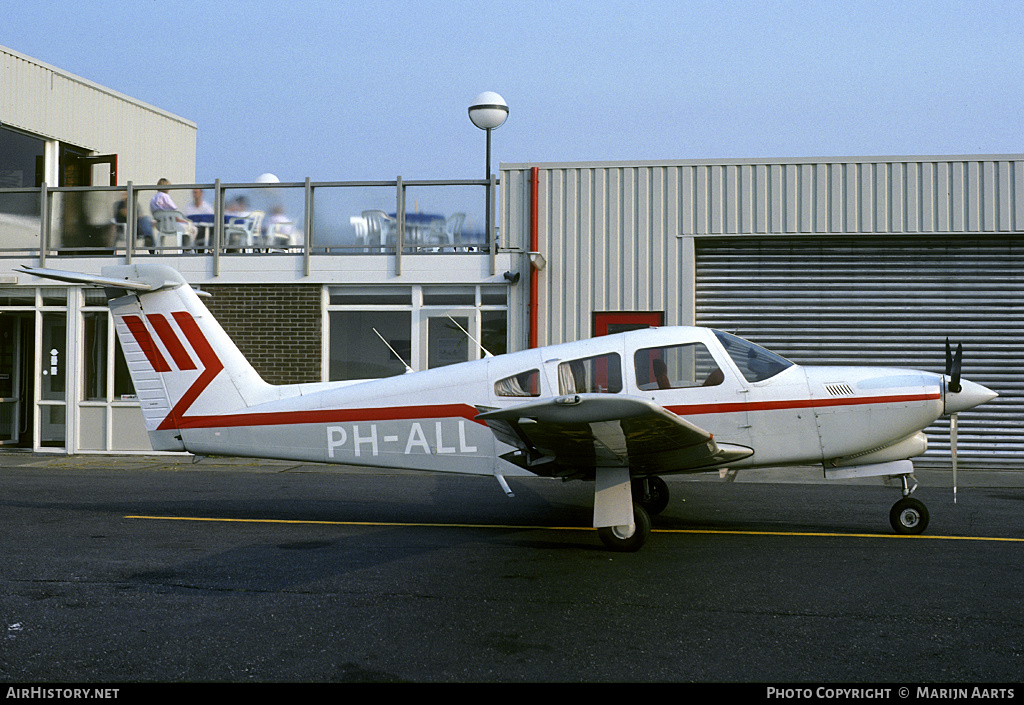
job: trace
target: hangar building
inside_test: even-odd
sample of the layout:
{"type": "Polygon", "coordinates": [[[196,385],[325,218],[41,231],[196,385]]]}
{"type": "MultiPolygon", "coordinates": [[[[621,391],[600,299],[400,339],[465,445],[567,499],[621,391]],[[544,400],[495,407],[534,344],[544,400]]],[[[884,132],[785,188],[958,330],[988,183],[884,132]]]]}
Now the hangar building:
{"type": "MultiPolygon", "coordinates": [[[[945,339],[964,344],[964,375],[999,392],[1000,398],[959,418],[958,459],[971,465],[1024,467],[1024,154],[813,159],[530,164],[503,164],[503,226],[539,252],[547,264],[537,277],[535,315],[526,322],[540,346],[640,325],[697,325],[715,327],[746,337],[802,364],[882,364],[943,371],[945,339]]],[[[949,463],[948,420],[930,429],[928,460],[949,463]]]]}

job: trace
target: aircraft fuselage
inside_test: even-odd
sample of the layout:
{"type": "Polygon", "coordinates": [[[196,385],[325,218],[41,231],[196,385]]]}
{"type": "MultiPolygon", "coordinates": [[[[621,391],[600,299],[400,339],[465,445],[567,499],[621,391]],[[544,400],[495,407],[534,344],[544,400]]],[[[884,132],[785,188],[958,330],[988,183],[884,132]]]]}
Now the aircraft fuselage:
{"type": "Polygon", "coordinates": [[[713,331],[697,328],[664,328],[633,332],[487,358],[413,374],[354,383],[330,383],[284,387],[278,398],[234,414],[202,415],[202,396],[178,425],[185,448],[199,455],[234,451],[251,455],[322,462],[483,474],[516,474],[523,470],[499,459],[511,449],[497,440],[484,423],[475,419],[481,409],[509,408],[532,398],[568,396],[578,392],[567,387],[563,371],[576,360],[589,360],[591,377],[581,392],[627,395],[649,400],[711,432],[717,442],[752,448],[750,457],[729,463],[732,468],[837,462],[905,440],[915,456],[925,450],[923,438],[915,435],[943,414],[943,375],[927,372],[889,368],[787,366],[763,380],[748,381],[749,369],[738,366],[713,331]],[[670,356],[672,350],[683,350],[676,377],[661,389],[648,380],[651,355],[670,356]],[[512,379],[522,380],[513,392],[500,382],[512,379]],[[712,373],[712,365],[719,371],[711,381],[695,377],[712,373]]]}

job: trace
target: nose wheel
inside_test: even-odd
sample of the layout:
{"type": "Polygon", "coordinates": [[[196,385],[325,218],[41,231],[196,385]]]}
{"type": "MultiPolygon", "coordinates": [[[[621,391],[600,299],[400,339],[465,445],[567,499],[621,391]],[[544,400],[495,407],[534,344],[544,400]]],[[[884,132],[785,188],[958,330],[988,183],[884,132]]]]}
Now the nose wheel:
{"type": "Polygon", "coordinates": [[[900,500],[894,504],[890,512],[890,523],[897,534],[913,535],[923,533],[928,524],[929,516],[927,509],[923,503],[916,499],[908,497],[900,500]]]}
{"type": "Polygon", "coordinates": [[[900,475],[903,486],[903,498],[895,503],[890,511],[889,517],[891,526],[897,534],[908,535],[922,534],[927,527],[929,519],[929,513],[923,502],[909,496],[911,491],[908,486],[907,475],[900,475]]]}

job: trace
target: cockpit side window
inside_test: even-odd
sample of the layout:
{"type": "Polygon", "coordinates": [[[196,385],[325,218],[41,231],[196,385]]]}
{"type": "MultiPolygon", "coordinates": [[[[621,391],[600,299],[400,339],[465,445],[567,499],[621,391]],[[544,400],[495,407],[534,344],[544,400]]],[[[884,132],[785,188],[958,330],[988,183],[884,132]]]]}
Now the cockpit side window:
{"type": "Polygon", "coordinates": [[[716,330],[715,334],[746,380],[752,383],[769,379],[795,364],[774,353],[741,338],[716,330]]]}
{"type": "Polygon", "coordinates": [[[559,394],[587,393],[619,393],[622,389],[621,358],[616,352],[560,363],[558,367],[559,394]]]}
{"type": "Polygon", "coordinates": [[[724,382],[724,375],[704,344],[699,343],[688,344],[641,349],[635,353],[634,359],[637,387],[642,390],[658,390],[688,388],[706,386],[716,386],[724,382]]]}
{"type": "Polygon", "coordinates": [[[502,397],[540,397],[540,375],[539,370],[534,369],[499,380],[495,384],[495,395],[502,397]]]}

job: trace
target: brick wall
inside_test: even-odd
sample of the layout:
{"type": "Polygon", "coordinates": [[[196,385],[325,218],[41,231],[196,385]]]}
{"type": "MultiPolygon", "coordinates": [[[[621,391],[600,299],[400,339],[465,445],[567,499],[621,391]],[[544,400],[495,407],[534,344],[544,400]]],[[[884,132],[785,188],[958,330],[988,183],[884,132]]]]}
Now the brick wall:
{"type": "Polygon", "coordinates": [[[203,287],[211,296],[203,301],[231,338],[261,376],[271,384],[284,384],[321,381],[322,339],[321,286],[315,285],[260,284],[256,285],[208,285],[203,287]]]}

